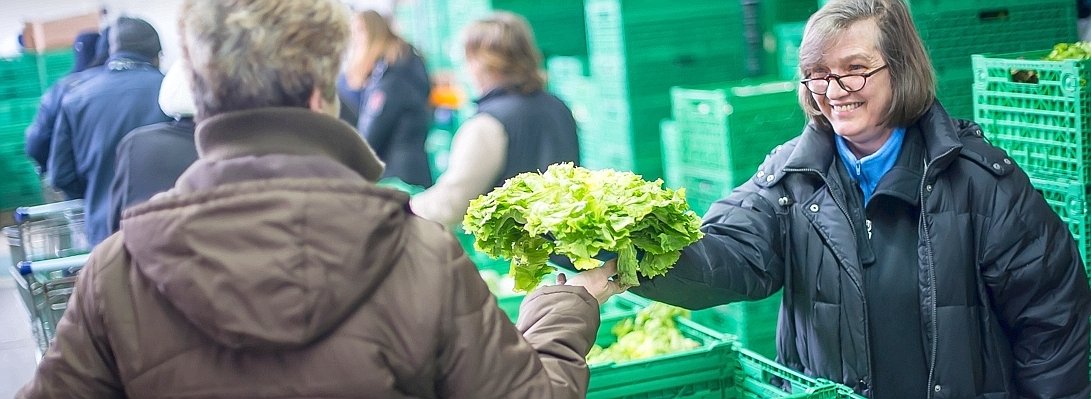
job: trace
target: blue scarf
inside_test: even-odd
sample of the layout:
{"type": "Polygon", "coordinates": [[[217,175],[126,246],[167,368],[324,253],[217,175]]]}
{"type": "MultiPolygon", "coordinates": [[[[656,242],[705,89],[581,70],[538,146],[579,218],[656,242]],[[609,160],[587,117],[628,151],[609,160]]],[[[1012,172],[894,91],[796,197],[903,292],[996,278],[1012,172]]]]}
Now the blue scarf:
{"type": "Polygon", "coordinates": [[[877,151],[858,160],[848,146],[845,139],[839,135],[836,136],[836,142],[839,155],[849,173],[850,177],[859,185],[863,193],[865,206],[869,202],[881,179],[894,165],[904,141],[905,128],[896,128],[883,146],[877,151]]]}

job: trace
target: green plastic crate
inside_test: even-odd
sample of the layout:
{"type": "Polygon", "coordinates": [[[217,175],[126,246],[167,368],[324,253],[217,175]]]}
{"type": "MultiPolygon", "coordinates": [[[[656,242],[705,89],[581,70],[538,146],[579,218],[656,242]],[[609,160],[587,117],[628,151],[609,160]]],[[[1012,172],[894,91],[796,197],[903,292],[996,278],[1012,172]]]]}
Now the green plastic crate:
{"type": "Polygon", "coordinates": [[[682,136],[683,166],[688,171],[707,178],[729,174],[731,188],[747,180],[774,147],[800,134],[806,122],[795,96],[800,83],[793,81],[743,81],[704,87],[676,87],[671,89],[672,111],[682,136]]]}
{"type": "Polygon", "coordinates": [[[1091,150],[1088,146],[1088,130],[1091,126],[1091,91],[1087,86],[1091,71],[1091,60],[1041,61],[1048,51],[991,55],[977,55],[973,56],[974,78],[973,94],[974,104],[974,117],[987,137],[996,145],[1006,150],[1009,156],[1031,174],[1040,173],[1059,176],[1074,181],[1086,183],[1091,182],[1091,150]],[[1013,71],[1034,71],[1038,79],[1037,83],[1021,83],[1012,80],[1013,71]]]}
{"type": "MultiPolygon", "coordinates": [[[[734,376],[738,358],[736,345],[730,338],[685,319],[676,319],[677,326],[686,337],[696,340],[701,346],[692,350],[674,353],[657,357],[622,363],[602,363],[590,365],[590,383],[586,398],[591,399],[628,398],[734,398],[734,376]]],[[[617,339],[609,331],[625,317],[616,317],[603,320],[595,343],[606,348],[617,339]]]]}
{"type": "Polygon", "coordinates": [[[766,358],[760,354],[741,347],[738,351],[738,367],[735,378],[736,390],[745,393],[736,397],[779,398],[806,398],[813,399],[826,398],[833,399],[841,397],[845,387],[826,380],[812,378],[766,358]]]}
{"type": "Polygon", "coordinates": [[[668,119],[664,119],[660,124],[662,155],[664,163],[663,172],[664,186],[674,188],[682,187],[683,169],[673,166],[682,164],[681,137],[675,121],[668,119]]]}
{"type": "Polygon", "coordinates": [[[775,25],[773,29],[777,46],[776,53],[778,77],[784,80],[799,80],[799,51],[806,23],[804,22],[790,22],[775,25]]]}
{"type": "Polygon", "coordinates": [[[40,100],[38,97],[29,97],[25,98],[19,98],[0,100],[0,126],[23,125],[30,124],[34,119],[39,106],[40,100]]]}

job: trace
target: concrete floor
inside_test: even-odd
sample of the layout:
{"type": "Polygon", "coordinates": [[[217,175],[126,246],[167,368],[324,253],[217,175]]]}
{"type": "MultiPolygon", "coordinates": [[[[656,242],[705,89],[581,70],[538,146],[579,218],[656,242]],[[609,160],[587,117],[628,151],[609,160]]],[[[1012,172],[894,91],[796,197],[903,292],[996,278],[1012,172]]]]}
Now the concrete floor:
{"type": "Polygon", "coordinates": [[[0,398],[12,398],[16,391],[32,377],[36,365],[37,351],[35,342],[31,334],[29,318],[17,294],[15,283],[8,270],[11,264],[7,243],[0,237],[0,264],[1,270],[0,277],[0,398]]]}

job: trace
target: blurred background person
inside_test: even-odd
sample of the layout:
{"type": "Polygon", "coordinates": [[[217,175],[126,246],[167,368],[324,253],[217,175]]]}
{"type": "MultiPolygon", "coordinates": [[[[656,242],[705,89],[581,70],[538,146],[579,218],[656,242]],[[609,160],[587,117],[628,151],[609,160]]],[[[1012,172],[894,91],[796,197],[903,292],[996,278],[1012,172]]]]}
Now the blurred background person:
{"type": "Polygon", "coordinates": [[[89,244],[96,245],[111,233],[108,219],[111,212],[109,199],[118,143],[129,132],[138,127],[171,120],[159,109],[158,98],[163,75],[157,67],[161,46],[157,31],[147,22],[141,19],[120,17],[110,30],[110,55],[104,70],[91,76],[64,95],[55,128],[48,163],[49,183],[70,198],[84,198],[85,222],[89,244]]]}
{"type": "Polygon", "coordinates": [[[26,128],[25,152],[32,160],[36,162],[40,173],[44,173],[47,169],[49,152],[52,140],[54,127],[64,93],[93,73],[101,70],[100,66],[105,62],[106,56],[98,57],[97,51],[108,52],[108,40],[97,32],[86,32],[77,36],[73,45],[74,66],[71,72],[58,80],[43,94],[34,121],[26,128]]]}
{"type": "Polygon", "coordinates": [[[357,113],[356,127],[386,166],[383,177],[396,177],[407,183],[425,187],[432,186],[432,178],[425,149],[425,141],[430,128],[432,115],[429,109],[430,80],[422,59],[414,48],[393,32],[387,20],[374,10],[354,13],[352,20],[352,41],[344,71],[337,81],[338,92],[344,103],[357,113]]]}
{"type": "Polygon", "coordinates": [[[111,209],[110,220],[111,231],[117,231],[123,210],[146,201],[156,194],[170,189],[178,178],[198,157],[194,141],[196,107],[191,88],[188,69],[184,61],[177,61],[165,75],[159,94],[159,105],[163,112],[174,120],[140,127],[127,134],[118,145],[114,177],[111,187],[110,205],[111,209]]]}
{"type": "Polygon", "coordinates": [[[553,163],[570,162],[578,165],[579,153],[575,123],[570,109],[556,97],[544,91],[544,77],[538,68],[541,63],[541,56],[527,22],[523,17],[507,12],[499,12],[474,22],[465,31],[464,48],[467,66],[480,97],[476,100],[478,112],[459,127],[453,139],[447,169],[438,179],[435,186],[414,197],[411,203],[413,211],[421,216],[450,226],[461,222],[471,199],[483,194],[519,173],[543,170],[553,163]]]}

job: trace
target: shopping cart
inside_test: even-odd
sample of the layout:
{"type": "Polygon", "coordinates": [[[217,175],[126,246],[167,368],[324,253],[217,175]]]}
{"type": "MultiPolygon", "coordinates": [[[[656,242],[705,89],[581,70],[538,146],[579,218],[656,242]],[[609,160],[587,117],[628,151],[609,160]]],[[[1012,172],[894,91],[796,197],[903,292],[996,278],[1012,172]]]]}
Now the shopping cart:
{"type": "Polygon", "coordinates": [[[31,207],[22,207],[15,210],[14,218],[17,224],[2,229],[11,250],[12,265],[8,268],[14,279],[21,298],[30,317],[32,332],[43,355],[53,337],[55,328],[67,306],[68,299],[73,290],[77,273],[86,262],[90,248],[86,238],[83,219],[83,204],[81,200],[72,200],[31,207]]]}

